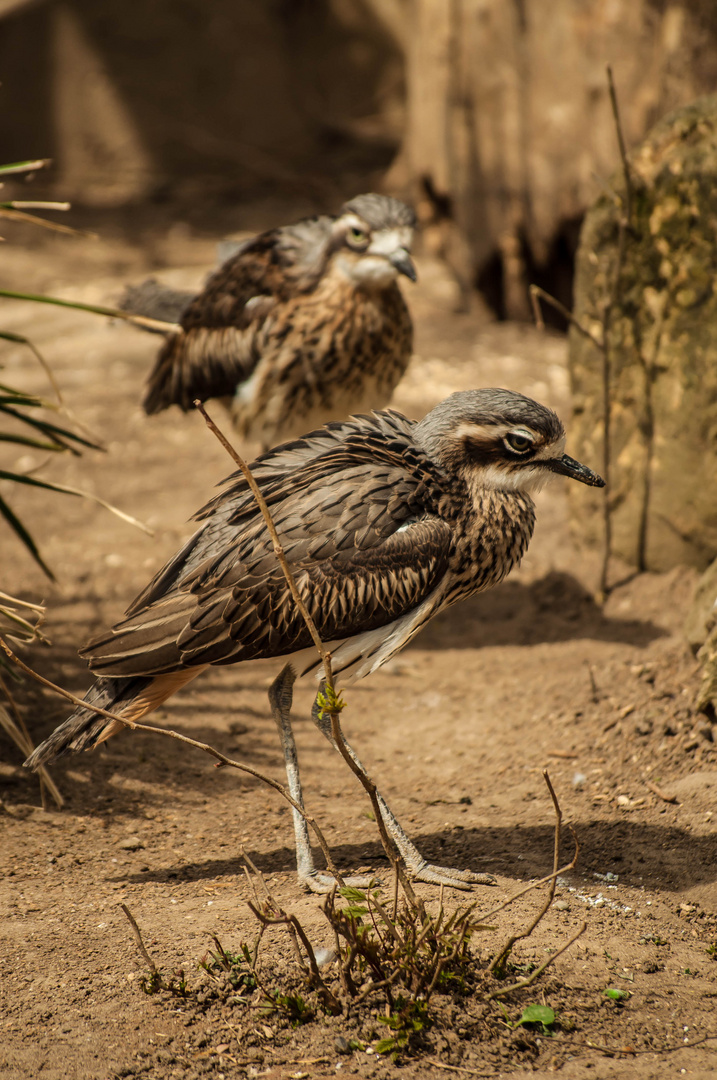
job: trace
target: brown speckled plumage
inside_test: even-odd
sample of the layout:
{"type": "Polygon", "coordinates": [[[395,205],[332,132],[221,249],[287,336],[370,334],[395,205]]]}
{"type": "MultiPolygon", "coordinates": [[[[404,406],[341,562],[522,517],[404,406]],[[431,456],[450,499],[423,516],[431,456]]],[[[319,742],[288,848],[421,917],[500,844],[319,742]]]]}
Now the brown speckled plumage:
{"type": "Polygon", "coordinates": [[[187,411],[196,399],[220,398],[225,403],[241,436],[269,445],[295,437],[314,426],[355,412],[385,406],[406,368],[412,352],[412,322],[396,280],[400,273],[416,279],[409,253],[414,221],[413,211],[400,201],[371,193],[347,202],[337,217],[321,216],[267,232],[242,245],[210,278],[204,290],[185,306],[180,318],[182,329],[169,337],[160,352],[149,380],[143,406],[150,415],[175,404],[187,411]]]}
{"type": "MultiPolygon", "coordinates": [[[[564,433],[556,414],[525,397],[501,389],[455,393],[418,423],[389,410],[333,424],[261,456],[252,469],[269,506],[299,588],[344,684],[369,673],[403,647],[436,612],[500,581],[523,556],[534,528],[534,507],[529,493],[552,472],[561,472],[588,483],[601,484],[599,477],[563,454],[564,433]]],[[[300,674],[318,666],[308,633],[293,603],[264,522],[242,475],[236,473],[197,516],[201,527],[131,605],[124,619],[81,651],[98,677],[86,699],[137,719],[207,667],[262,657],[290,657],[300,674]]],[[[79,708],[28,760],[32,767],[69,751],[91,748],[120,727],[79,708]]]]}

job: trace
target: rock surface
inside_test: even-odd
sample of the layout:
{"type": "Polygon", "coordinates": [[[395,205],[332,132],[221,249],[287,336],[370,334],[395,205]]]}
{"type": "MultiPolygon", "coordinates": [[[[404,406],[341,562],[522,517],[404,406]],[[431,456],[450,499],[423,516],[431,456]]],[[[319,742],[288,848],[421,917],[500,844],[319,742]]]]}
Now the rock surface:
{"type": "MultiPolygon", "coordinates": [[[[638,569],[664,570],[682,562],[703,569],[717,556],[717,363],[717,291],[715,287],[715,253],[717,249],[717,95],[710,95],[662,120],[630,158],[632,185],[631,229],[625,233],[624,254],[617,283],[619,225],[626,186],[620,173],[588,213],[582,231],[576,272],[574,313],[581,324],[600,340],[606,308],[610,308],[607,338],[611,385],[610,500],[614,553],[638,569]]],[[[603,452],[603,355],[592,340],[572,328],[569,360],[575,412],[570,436],[578,456],[599,466],[603,452]]],[[[601,492],[572,491],[572,523],[578,538],[591,547],[602,540],[601,492]]]]}

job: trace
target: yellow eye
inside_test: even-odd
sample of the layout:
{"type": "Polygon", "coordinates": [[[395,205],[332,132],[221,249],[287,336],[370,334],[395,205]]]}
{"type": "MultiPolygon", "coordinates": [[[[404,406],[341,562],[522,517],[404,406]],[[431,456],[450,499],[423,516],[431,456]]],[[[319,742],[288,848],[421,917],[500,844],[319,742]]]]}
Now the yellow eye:
{"type": "Polygon", "coordinates": [[[349,237],[354,243],[359,244],[366,242],[368,238],[367,233],[359,227],[351,227],[349,231],[349,237]]]}
{"type": "Polygon", "coordinates": [[[509,449],[522,454],[532,448],[533,443],[532,439],[528,436],[519,432],[509,432],[505,437],[505,443],[509,449]]]}

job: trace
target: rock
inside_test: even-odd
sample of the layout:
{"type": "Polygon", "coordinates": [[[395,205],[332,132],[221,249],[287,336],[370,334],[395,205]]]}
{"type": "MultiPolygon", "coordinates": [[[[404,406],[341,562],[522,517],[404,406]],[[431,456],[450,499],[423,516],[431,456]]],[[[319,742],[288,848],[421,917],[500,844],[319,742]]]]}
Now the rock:
{"type": "Polygon", "coordinates": [[[343,1035],[338,1035],[334,1041],[334,1048],[337,1053],[342,1054],[351,1054],[351,1049],[349,1041],[343,1035]]]}
{"type": "Polygon", "coordinates": [[[139,837],[131,836],[120,841],[118,846],[121,850],[132,851],[140,850],[144,848],[144,843],[139,837]]]}
{"type": "MultiPolygon", "coordinates": [[[[624,257],[608,332],[611,378],[610,499],[613,553],[635,568],[661,571],[683,563],[703,569],[717,556],[717,392],[717,294],[714,284],[714,252],[717,245],[717,95],[710,95],[663,118],[629,159],[633,190],[631,232],[625,236],[624,257]]],[[[614,291],[621,204],[606,191],[588,212],[583,226],[576,267],[574,316],[598,337],[602,332],[602,314],[614,291]]],[[[569,363],[575,409],[569,435],[575,456],[600,470],[603,454],[603,359],[599,347],[572,327],[569,363]]],[[[572,526],[579,540],[593,548],[602,544],[602,492],[579,485],[570,485],[572,526]]],[[[610,184],[624,202],[625,183],[620,171],[610,184]]]]}

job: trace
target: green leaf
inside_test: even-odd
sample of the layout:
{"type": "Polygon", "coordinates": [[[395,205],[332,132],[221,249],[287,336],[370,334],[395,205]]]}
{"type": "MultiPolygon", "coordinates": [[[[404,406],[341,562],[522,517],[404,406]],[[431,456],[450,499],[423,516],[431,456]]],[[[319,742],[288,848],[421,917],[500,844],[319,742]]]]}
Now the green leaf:
{"type": "Polygon", "coordinates": [[[33,539],[25,527],[2,497],[0,497],[0,515],[5,519],[21,541],[25,546],[38,564],[49,578],[53,581],[56,579],[43,560],[33,539]]]}
{"type": "Polygon", "coordinates": [[[17,445],[21,445],[53,452],[60,452],[68,448],[58,441],[46,442],[26,436],[16,435],[11,435],[0,432],[0,442],[7,442],[17,445]]]}
{"type": "MultiPolygon", "coordinates": [[[[65,439],[71,440],[92,449],[103,449],[98,445],[64,428],[49,422],[22,414],[5,405],[1,411],[12,416],[24,423],[41,431],[50,438],[56,437],[61,442],[65,439]]],[[[48,403],[37,399],[28,405],[48,407],[48,403]]],[[[73,453],[78,453],[71,447],[66,447],[73,453]]],[[[19,402],[16,404],[26,404],[26,402],[19,402]]]]}
{"type": "Polygon", "coordinates": [[[553,1009],[547,1006],[534,1004],[526,1007],[516,1025],[517,1026],[528,1023],[539,1023],[547,1027],[554,1023],[555,1019],[555,1013],[553,1009]]]}
{"type": "Polygon", "coordinates": [[[341,910],[341,914],[354,919],[360,918],[368,914],[368,908],[358,905],[351,905],[341,910]]]}
{"type": "Polygon", "coordinates": [[[396,1039],[392,1037],[388,1037],[378,1041],[373,1048],[375,1053],[380,1054],[384,1054],[393,1051],[397,1045],[396,1039]]]}
{"type": "Polygon", "coordinates": [[[50,164],[52,159],[34,159],[4,165],[0,165],[0,174],[8,175],[15,173],[22,173],[39,170],[50,164]]]}
{"type": "Polygon", "coordinates": [[[349,886],[346,886],[339,889],[339,894],[346,900],[357,902],[365,902],[367,898],[365,892],[357,888],[349,886]]]}
{"type": "Polygon", "coordinates": [[[629,999],[631,995],[629,991],[616,988],[606,988],[602,993],[609,999],[615,1001],[623,1001],[629,999]]]}

